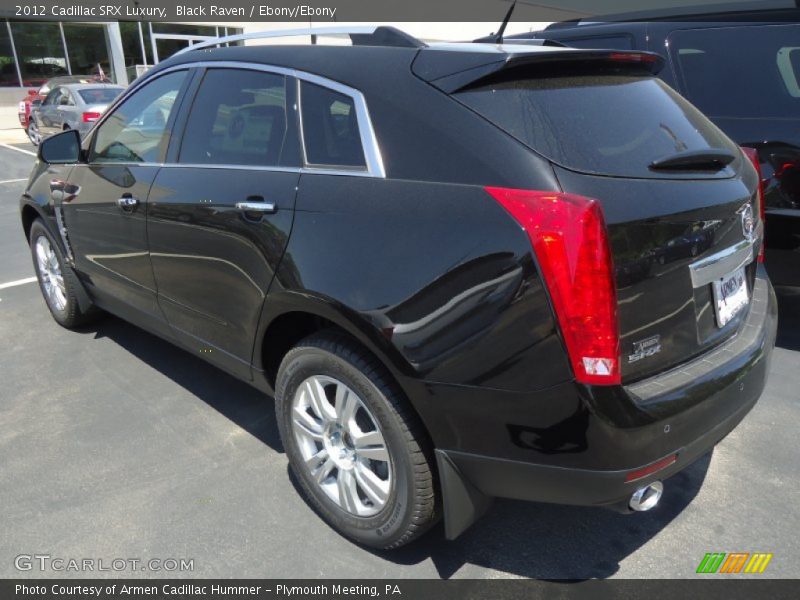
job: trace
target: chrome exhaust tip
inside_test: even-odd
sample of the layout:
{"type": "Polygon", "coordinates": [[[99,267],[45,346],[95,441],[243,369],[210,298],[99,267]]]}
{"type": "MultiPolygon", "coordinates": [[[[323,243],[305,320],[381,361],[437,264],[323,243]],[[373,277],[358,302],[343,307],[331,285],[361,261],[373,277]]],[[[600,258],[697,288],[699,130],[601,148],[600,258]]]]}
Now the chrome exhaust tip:
{"type": "Polygon", "coordinates": [[[640,512],[647,511],[655,507],[658,503],[663,493],[663,483],[660,481],[655,481],[637,490],[633,493],[629,502],[629,508],[634,511],[640,512]]]}

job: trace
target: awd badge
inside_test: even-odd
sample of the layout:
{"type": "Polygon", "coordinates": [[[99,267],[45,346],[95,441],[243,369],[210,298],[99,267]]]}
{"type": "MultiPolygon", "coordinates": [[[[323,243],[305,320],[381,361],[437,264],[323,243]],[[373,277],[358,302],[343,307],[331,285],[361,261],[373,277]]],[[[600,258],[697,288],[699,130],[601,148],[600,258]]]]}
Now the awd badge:
{"type": "Polygon", "coordinates": [[[633,343],[633,352],[628,355],[628,364],[633,363],[653,355],[661,351],[660,335],[655,335],[648,338],[633,343]]]}

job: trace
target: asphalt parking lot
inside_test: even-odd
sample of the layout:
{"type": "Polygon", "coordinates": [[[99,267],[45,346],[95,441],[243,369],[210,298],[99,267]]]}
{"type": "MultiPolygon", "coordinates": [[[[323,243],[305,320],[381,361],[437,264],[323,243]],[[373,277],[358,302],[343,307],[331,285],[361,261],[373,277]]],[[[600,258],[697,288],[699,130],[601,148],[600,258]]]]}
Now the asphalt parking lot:
{"type": "Polygon", "coordinates": [[[22,283],[34,273],[18,219],[18,201],[33,158],[20,146],[0,146],[0,456],[0,577],[111,576],[434,578],[666,578],[691,578],[706,552],[770,552],[774,555],[763,577],[800,577],[800,509],[794,501],[800,485],[800,450],[797,433],[800,411],[800,297],[782,293],[780,335],[766,392],[752,413],[712,454],[665,483],[665,496],[657,510],[639,515],[619,515],[604,510],[497,501],[488,515],[454,543],[445,541],[441,526],[415,545],[392,553],[369,552],[340,537],[322,522],[296,493],[278,437],[271,399],[159,339],[112,317],[77,333],[60,328],[50,317],[35,283],[22,283]],[[82,573],[16,569],[15,556],[37,554],[68,559],[193,559],[193,572],[135,572],[82,573]]]}

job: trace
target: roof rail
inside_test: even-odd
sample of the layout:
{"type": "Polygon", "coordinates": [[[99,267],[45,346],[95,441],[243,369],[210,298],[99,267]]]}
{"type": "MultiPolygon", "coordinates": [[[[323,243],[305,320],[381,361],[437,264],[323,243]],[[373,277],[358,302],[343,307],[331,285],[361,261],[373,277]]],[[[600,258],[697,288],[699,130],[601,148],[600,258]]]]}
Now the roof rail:
{"type": "Polygon", "coordinates": [[[261,31],[220,37],[186,47],[173,54],[174,56],[188,52],[212,47],[227,43],[250,40],[305,36],[322,36],[345,35],[349,36],[353,45],[366,45],[417,48],[425,48],[426,44],[414,37],[398,29],[388,26],[330,26],[328,27],[320,27],[261,31]]]}

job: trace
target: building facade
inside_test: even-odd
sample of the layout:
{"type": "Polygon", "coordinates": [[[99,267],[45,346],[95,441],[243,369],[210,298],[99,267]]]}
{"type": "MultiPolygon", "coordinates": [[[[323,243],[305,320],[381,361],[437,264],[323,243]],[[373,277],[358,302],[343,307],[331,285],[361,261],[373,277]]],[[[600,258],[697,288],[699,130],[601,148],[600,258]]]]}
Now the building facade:
{"type": "Polygon", "coordinates": [[[121,21],[104,23],[42,21],[28,21],[5,19],[0,25],[0,88],[37,87],[50,78],[62,75],[84,75],[101,73],[115,82],[126,85],[146,69],[188,44],[224,35],[242,33],[242,28],[222,25],[134,22],[121,21]]]}

